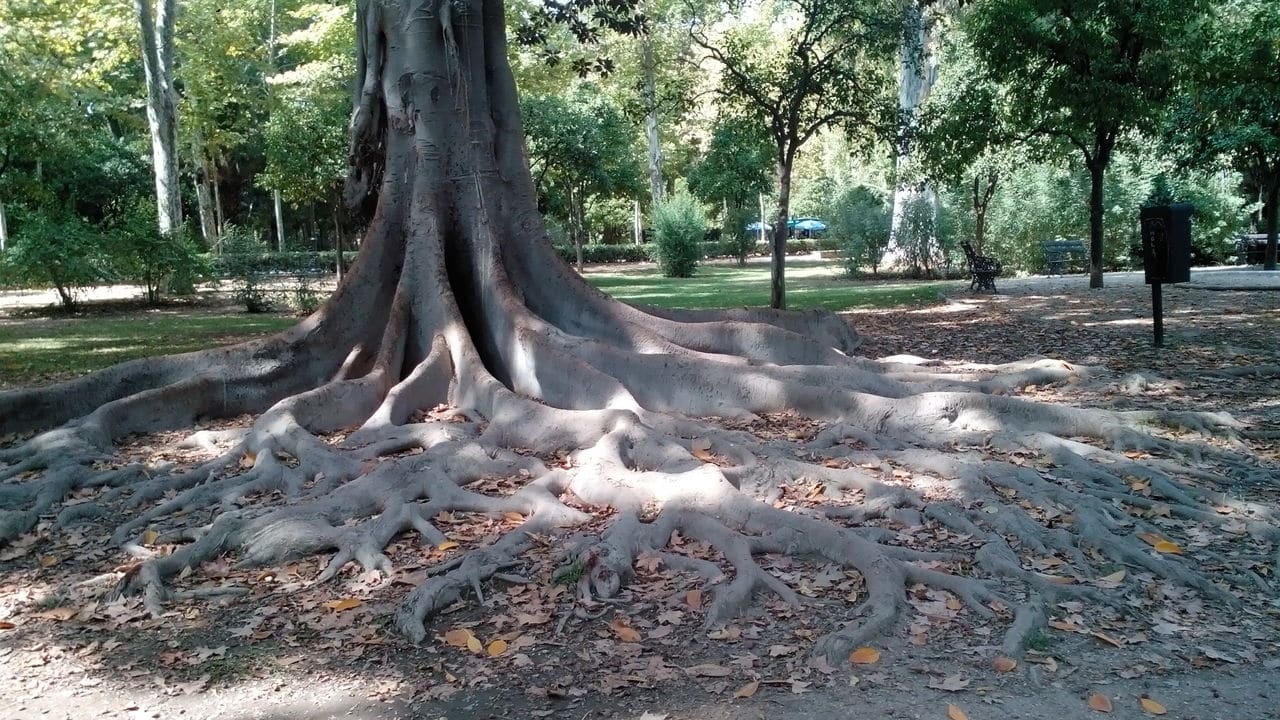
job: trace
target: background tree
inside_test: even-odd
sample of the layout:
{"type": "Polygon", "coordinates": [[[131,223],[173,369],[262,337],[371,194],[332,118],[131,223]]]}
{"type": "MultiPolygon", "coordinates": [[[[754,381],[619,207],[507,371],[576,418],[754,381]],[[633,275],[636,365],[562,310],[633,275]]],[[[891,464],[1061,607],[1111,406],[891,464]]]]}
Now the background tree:
{"type": "Polygon", "coordinates": [[[1216,8],[1211,40],[1204,45],[1204,53],[1195,66],[1172,122],[1175,141],[1193,164],[1210,165],[1220,160],[1232,164],[1257,189],[1262,202],[1267,240],[1264,258],[1264,269],[1277,269],[1277,240],[1280,211],[1280,71],[1280,5],[1262,0],[1231,0],[1216,8]]]}
{"type": "Polygon", "coordinates": [[[1021,136],[1068,144],[1078,150],[1090,175],[1089,211],[1090,287],[1103,287],[1105,174],[1116,150],[1130,131],[1153,131],[1172,90],[1180,51],[1188,45],[1206,18],[1207,0],[989,0],[975,5],[964,24],[985,77],[1017,101],[1012,121],[1021,136]]]}
{"type": "MultiPolygon", "coordinates": [[[[863,132],[881,127],[889,85],[886,59],[895,45],[897,19],[890,5],[880,0],[802,0],[761,3],[753,6],[756,22],[734,24],[713,38],[704,25],[694,29],[693,40],[721,66],[719,93],[724,108],[761,119],[773,144],[776,164],[777,210],[772,243],[771,307],[786,308],[784,264],[793,170],[798,151],[821,130],[838,125],[863,132]]],[[[730,12],[741,14],[744,8],[731,3],[730,12]]]]}
{"type": "Polygon", "coordinates": [[[595,199],[619,195],[635,196],[643,192],[640,168],[633,142],[634,135],[618,108],[589,85],[583,85],[568,99],[552,95],[525,98],[521,103],[527,136],[530,167],[539,196],[539,207],[542,211],[565,219],[569,229],[569,239],[576,251],[579,272],[583,263],[582,248],[587,236],[586,218],[588,205],[595,199]]]}
{"type": "Polygon", "coordinates": [[[735,243],[740,264],[745,262],[747,253],[755,243],[755,234],[747,232],[745,227],[758,213],[756,207],[758,197],[772,189],[773,170],[776,166],[773,144],[755,118],[721,116],[713,127],[710,141],[705,154],[689,169],[688,188],[693,195],[709,206],[722,208],[722,236],[735,243]]]}

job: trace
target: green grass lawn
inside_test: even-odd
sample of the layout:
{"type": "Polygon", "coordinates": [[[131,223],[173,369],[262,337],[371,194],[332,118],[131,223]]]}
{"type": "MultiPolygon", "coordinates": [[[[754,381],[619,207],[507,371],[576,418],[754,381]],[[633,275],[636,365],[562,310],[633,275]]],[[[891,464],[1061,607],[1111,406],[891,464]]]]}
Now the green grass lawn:
{"type": "MultiPolygon", "coordinates": [[[[628,302],[675,308],[695,308],[768,307],[770,297],[770,272],[768,264],[757,263],[746,266],[701,264],[692,278],[663,278],[655,268],[617,272],[589,272],[584,276],[589,282],[615,297],[628,302]]],[[[888,307],[935,302],[948,282],[860,281],[848,279],[839,263],[818,261],[789,261],[786,268],[787,304],[790,309],[821,307],[836,311],[860,308],[888,307]]]]}
{"type": "Polygon", "coordinates": [[[94,315],[59,318],[12,319],[0,322],[0,385],[9,387],[80,374],[139,357],[185,352],[240,341],[286,328],[297,322],[297,317],[216,312],[205,309],[160,310],[140,310],[118,315],[94,315]]]}

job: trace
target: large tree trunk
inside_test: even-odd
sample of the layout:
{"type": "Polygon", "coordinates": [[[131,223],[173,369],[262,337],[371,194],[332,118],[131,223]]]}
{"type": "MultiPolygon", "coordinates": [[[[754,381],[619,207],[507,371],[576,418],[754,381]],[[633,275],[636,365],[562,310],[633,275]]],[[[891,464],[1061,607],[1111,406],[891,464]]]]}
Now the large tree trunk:
{"type": "Polygon", "coordinates": [[[176,0],[159,0],[153,16],[149,0],[136,0],[135,7],[141,38],[144,76],[147,90],[147,117],[150,130],[159,230],[166,235],[181,225],[181,200],[178,176],[177,129],[177,94],[173,85],[174,25],[176,13],[176,0]]]}
{"type": "MultiPolygon", "coordinates": [[[[1195,569],[1148,551],[1120,501],[1147,508],[1157,499],[1177,518],[1236,519],[1213,511],[1223,496],[1200,488],[1215,476],[1197,464],[1195,488],[1170,476],[1181,464],[1144,465],[1103,446],[1185,449],[1174,440],[1153,438],[1140,428],[1161,423],[1210,430],[1237,426],[1220,415],[1161,412],[1126,413],[1040,404],[1011,396],[1024,386],[1079,382],[1090,370],[1051,359],[999,366],[853,358],[858,339],[846,322],[828,312],[662,310],[620,304],[591,287],[557,256],[545,234],[527,161],[500,0],[408,4],[360,0],[357,17],[358,63],[347,201],[373,212],[358,259],[325,306],[288,332],[239,346],[125,363],[60,385],[0,392],[0,433],[46,430],[0,452],[0,544],[29,531],[74,492],[80,501],[58,514],[56,523],[119,518],[111,503],[127,492],[132,506],[112,541],[131,546],[152,526],[172,548],[125,572],[117,591],[138,594],[158,613],[174,585],[221,553],[236,553],[245,566],[333,552],[318,581],[330,580],[352,563],[386,574],[393,569],[384,549],[403,533],[416,532],[431,546],[446,539],[435,519],[446,510],[522,517],[517,530],[460,554],[406,596],[394,623],[415,642],[427,637],[425,621],[519,560],[536,538],[549,538],[579,572],[578,598],[611,598],[631,577],[640,551],[718,579],[720,565],[663,551],[676,532],[719,550],[734,569],[704,610],[711,626],[730,620],[762,589],[798,603],[797,593],[752,560],[763,552],[818,558],[861,576],[866,600],[813,648],[833,663],[897,624],[912,586],[948,591],[985,616],[996,602],[1016,612],[1003,646],[1012,655],[1040,624],[1046,602],[1090,598],[1025,569],[1014,548],[1070,558],[1084,578],[1102,570],[1082,547],[1217,597],[1224,593],[1195,569]],[[247,414],[257,417],[242,428],[196,432],[188,441],[212,458],[194,467],[148,468],[115,459],[114,439],[247,414]],[[1005,577],[1028,592],[1017,602],[981,578],[947,573],[949,556],[917,551],[891,527],[920,528],[926,521],[966,539],[963,573],[1005,577]],[[813,419],[820,431],[794,445],[741,430],[767,413],[795,413],[813,419]],[[810,484],[846,499],[848,504],[787,513],[774,500],[810,484]],[[1069,486],[994,455],[1012,447],[1050,456],[1069,486]],[[1073,521],[1048,527],[1022,507],[1068,507],[1073,521]],[[473,484],[484,478],[514,478],[515,493],[494,496],[473,484]],[[900,470],[929,477],[928,494],[890,482],[900,470]],[[1152,498],[1129,494],[1132,473],[1150,482],[1152,498]],[[263,501],[244,513],[235,506],[251,493],[263,501]]],[[[781,265],[789,200],[790,158],[784,155],[775,245],[776,304],[783,305],[781,265]]]]}
{"type": "Polygon", "coordinates": [[[1088,164],[1090,175],[1089,226],[1090,230],[1090,258],[1089,267],[1091,288],[1100,288],[1104,287],[1103,276],[1104,244],[1104,199],[1105,161],[1094,160],[1088,164]]]}
{"type": "Polygon", "coordinates": [[[6,248],[8,237],[7,219],[5,213],[4,204],[2,200],[0,200],[0,253],[4,252],[6,248]]]}
{"type": "Polygon", "coordinates": [[[663,159],[660,141],[658,107],[656,87],[656,65],[653,52],[652,39],[648,34],[641,39],[642,55],[642,70],[643,82],[642,97],[645,110],[645,127],[647,143],[647,157],[650,182],[651,208],[656,208],[665,198],[665,181],[663,175],[663,159]]]}

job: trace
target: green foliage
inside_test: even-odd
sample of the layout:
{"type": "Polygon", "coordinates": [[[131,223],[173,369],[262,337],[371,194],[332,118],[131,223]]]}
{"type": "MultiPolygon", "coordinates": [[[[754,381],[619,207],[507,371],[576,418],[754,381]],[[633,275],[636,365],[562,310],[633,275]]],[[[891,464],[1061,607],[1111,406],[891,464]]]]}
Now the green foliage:
{"type": "Polygon", "coordinates": [[[746,226],[754,221],[758,221],[758,211],[748,206],[730,206],[724,220],[721,236],[721,240],[730,255],[736,258],[740,265],[745,263],[747,256],[756,249],[760,233],[746,230],[746,226]]]}
{"type": "Polygon", "coordinates": [[[537,189],[540,209],[553,217],[564,220],[571,229],[576,228],[577,240],[585,243],[587,205],[599,199],[642,196],[645,190],[635,144],[635,134],[616,104],[590,85],[583,85],[567,96],[549,95],[521,97],[521,109],[524,121],[531,172],[537,189]]]}
{"type": "MultiPolygon", "coordinates": [[[[588,244],[582,246],[583,258],[585,263],[602,264],[628,262],[644,262],[649,260],[652,255],[651,243],[641,245],[629,244],[608,245],[602,244],[588,244]]],[[[555,249],[558,255],[567,262],[574,262],[576,258],[576,249],[570,245],[556,245],[555,249]]]]}
{"type": "Polygon", "coordinates": [[[889,244],[891,227],[891,209],[890,200],[886,194],[865,186],[857,186],[842,192],[837,198],[830,213],[829,230],[831,236],[840,240],[847,273],[856,277],[864,267],[870,267],[873,274],[877,274],[879,265],[889,244]]]}
{"type": "Polygon", "coordinates": [[[153,203],[137,201],[108,225],[107,231],[109,238],[107,245],[111,266],[118,276],[144,287],[149,304],[156,304],[163,289],[191,292],[196,281],[209,271],[191,239],[188,227],[184,225],[169,235],[159,233],[156,218],[156,209],[153,203]]]}
{"type": "Polygon", "coordinates": [[[5,267],[5,275],[27,286],[53,286],[57,291],[62,305],[69,309],[75,306],[79,292],[104,278],[107,264],[101,237],[90,224],[79,218],[67,215],[49,215],[38,213],[23,213],[15,223],[14,244],[0,259],[5,267]]]}
{"type": "Polygon", "coordinates": [[[701,254],[700,244],[707,232],[707,222],[704,211],[694,198],[686,193],[681,193],[671,197],[655,210],[653,221],[655,239],[653,244],[654,258],[665,277],[691,277],[701,254]]]}
{"type": "Polygon", "coordinates": [[[700,200],[710,205],[727,202],[731,205],[741,206],[753,203],[759,194],[772,190],[776,152],[762,126],[756,121],[740,118],[720,118],[712,128],[712,136],[706,153],[689,171],[688,186],[691,193],[700,200]]]}
{"type": "Polygon", "coordinates": [[[246,229],[233,225],[229,225],[223,228],[222,237],[224,252],[220,260],[220,269],[233,281],[233,296],[238,304],[242,304],[248,313],[262,313],[271,311],[274,305],[272,294],[265,285],[268,276],[257,259],[265,254],[266,247],[246,229]]]}

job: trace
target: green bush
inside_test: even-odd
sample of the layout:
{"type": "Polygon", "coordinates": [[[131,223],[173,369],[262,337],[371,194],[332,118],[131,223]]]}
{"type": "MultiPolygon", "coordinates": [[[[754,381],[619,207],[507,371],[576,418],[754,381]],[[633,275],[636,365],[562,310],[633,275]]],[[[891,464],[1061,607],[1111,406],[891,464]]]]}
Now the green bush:
{"type": "Polygon", "coordinates": [[[18,215],[12,245],[0,260],[5,266],[4,274],[23,286],[50,286],[56,289],[63,306],[69,309],[75,306],[78,294],[83,288],[106,278],[108,269],[101,238],[90,224],[75,216],[51,216],[39,213],[18,215]]]}
{"type": "Polygon", "coordinates": [[[856,186],[843,192],[838,196],[832,209],[831,228],[832,240],[838,243],[843,254],[847,273],[852,276],[858,275],[863,267],[871,267],[872,273],[876,274],[890,239],[891,221],[891,209],[885,194],[865,186],[856,186]]]}
{"type": "Polygon", "coordinates": [[[111,222],[109,228],[111,239],[108,246],[112,268],[118,276],[144,287],[148,302],[155,305],[163,288],[182,294],[192,292],[196,281],[208,272],[207,265],[197,252],[186,224],[168,235],[160,234],[157,224],[155,208],[151,203],[139,202],[111,222]]]}
{"type": "Polygon", "coordinates": [[[691,277],[702,252],[700,244],[707,232],[707,221],[702,208],[692,196],[682,193],[672,197],[657,208],[654,214],[654,259],[665,277],[691,277]]]}
{"type": "Polygon", "coordinates": [[[737,258],[739,264],[744,264],[748,255],[755,250],[760,233],[748,231],[746,227],[755,217],[759,213],[748,207],[734,207],[729,209],[726,215],[722,237],[722,241],[730,256],[737,258]]]}
{"type": "MultiPolygon", "coordinates": [[[[602,244],[587,244],[582,247],[584,263],[600,263],[643,262],[649,260],[651,256],[650,244],[637,245],[631,244],[608,245],[602,244]]],[[[576,249],[571,245],[554,245],[557,254],[568,263],[576,263],[576,249]]]]}

